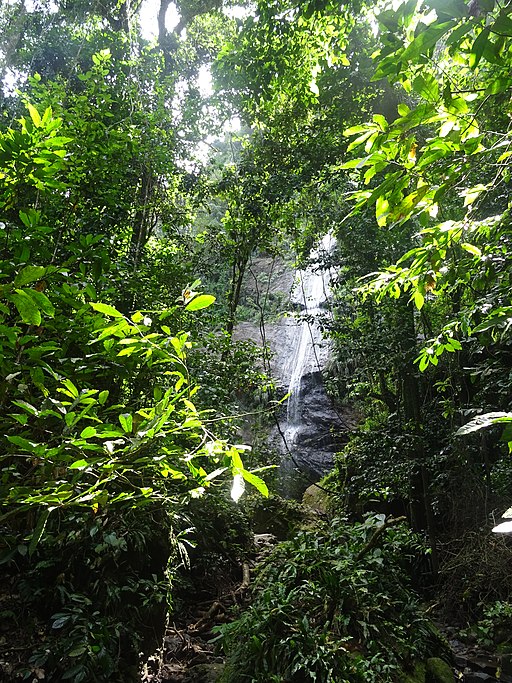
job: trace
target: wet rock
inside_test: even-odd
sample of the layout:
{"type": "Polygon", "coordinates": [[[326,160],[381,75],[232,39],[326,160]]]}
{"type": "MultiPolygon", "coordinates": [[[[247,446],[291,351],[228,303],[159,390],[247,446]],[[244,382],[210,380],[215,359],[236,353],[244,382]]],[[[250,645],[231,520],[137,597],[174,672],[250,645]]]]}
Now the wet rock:
{"type": "Polygon", "coordinates": [[[486,673],[482,672],[475,672],[469,671],[464,673],[464,677],[463,679],[464,683],[481,683],[485,682],[490,683],[498,683],[497,679],[490,675],[486,673]]]}
{"type": "MultiPolygon", "coordinates": [[[[509,650],[508,652],[502,651],[499,656],[499,662],[502,675],[512,676],[512,652],[509,650]]],[[[507,648],[510,648],[510,645],[507,645],[507,648]]]]}
{"type": "Polygon", "coordinates": [[[463,655],[459,654],[455,654],[454,657],[454,662],[456,667],[462,670],[463,670],[467,667],[468,661],[467,657],[463,655]]]}
{"type": "Polygon", "coordinates": [[[292,437],[287,445],[291,452],[297,467],[310,476],[313,481],[317,480],[332,468],[334,454],[346,443],[348,431],[353,427],[354,421],[351,413],[338,411],[326,393],[321,373],[317,371],[308,373],[302,377],[300,385],[299,413],[295,420],[296,426],[292,437]]]}

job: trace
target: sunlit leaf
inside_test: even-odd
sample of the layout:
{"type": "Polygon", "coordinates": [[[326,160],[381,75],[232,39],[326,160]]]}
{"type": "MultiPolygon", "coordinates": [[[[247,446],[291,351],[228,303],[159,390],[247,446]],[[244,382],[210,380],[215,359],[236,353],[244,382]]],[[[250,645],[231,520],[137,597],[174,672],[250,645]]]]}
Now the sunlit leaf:
{"type": "Polygon", "coordinates": [[[124,315],[112,306],[107,304],[95,302],[90,302],[90,306],[95,310],[101,313],[110,317],[118,318],[122,318],[124,315]]]}
{"type": "Polygon", "coordinates": [[[204,295],[199,295],[192,299],[185,307],[186,310],[193,311],[199,310],[208,307],[214,303],[216,299],[216,297],[212,295],[202,294],[204,295]]]}

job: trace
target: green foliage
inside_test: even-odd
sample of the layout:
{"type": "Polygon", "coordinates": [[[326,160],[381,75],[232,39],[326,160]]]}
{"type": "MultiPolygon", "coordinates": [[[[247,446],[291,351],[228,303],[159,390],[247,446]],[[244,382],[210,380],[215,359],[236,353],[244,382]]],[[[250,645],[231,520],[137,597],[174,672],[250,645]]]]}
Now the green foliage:
{"type": "Polygon", "coordinates": [[[22,676],[41,669],[49,680],[85,681],[131,679],[130,667],[136,667],[140,651],[150,652],[158,643],[170,597],[171,580],[177,559],[177,540],[171,531],[175,523],[171,516],[153,507],[143,510],[126,510],[123,516],[106,512],[56,512],[50,519],[32,562],[20,555],[11,569],[13,575],[18,574],[17,595],[4,592],[3,597],[8,606],[16,600],[20,603],[6,622],[22,643],[30,642],[30,656],[12,672],[22,676]]]}
{"type": "Polygon", "coordinates": [[[31,121],[21,120],[19,137],[10,130],[0,138],[6,157],[0,206],[4,221],[1,225],[0,345],[1,463],[0,495],[2,499],[0,561],[23,595],[23,612],[38,624],[27,634],[37,640],[50,622],[47,638],[55,647],[36,647],[29,666],[43,669],[58,680],[114,680],[123,666],[137,666],[139,653],[156,644],[151,636],[164,626],[171,580],[179,564],[176,517],[190,498],[199,497],[229,473],[232,477],[231,496],[238,500],[247,481],[265,496],[269,491],[261,478],[244,467],[239,448],[214,435],[194,401],[198,388],[188,373],[187,354],[192,345],[188,331],[175,333],[170,328],[192,318],[213,303],[215,297],[185,288],[180,299],[162,310],[123,312],[112,303],[97,300],[100,290],[116,295],[104,274],[112,267],[103,236],[75,233],[60,252],[59,235],[46,216],[59,196],[66,197],[65,174],[74,157],[53,153],[71,141],[55,134],[63,123],[47,109],[42,117],[30,106],[31,121]]]}
{"type": "Polygon", "coordinates": [[[502,252],[503,223],[508,224],[505,184],[508,176],[503,164],[508,154],[508,133],[500,122],[491,120],[492,101],[498,102],[510,83],[501,86],[501,57],[508,53],[509,38],[506,32],[497,43],[491,43],[490,36],[505,19],[498,9],[488,8],[480,15],[466,17],[466,7],[440,8],[436,2],[427,4],[438,15],[427,17],[427,9],[414,11],[405,3],[395,12],[388,10],[381,15],[385,29],[398,31],[382,35],[376,77],[385,76],[415,97],[414,107],[401,103],[391,123],[375,115],[372,123],[347,129],[347,137],[357,136],[348,149],[364,148],[366,155],[346,162],[342,168],[354,170],[368,188],[355,190],[356,210],[374,205],[378,226],[398,226],[415,219],[423,226],[417,236],[417,241],[398,261],[378,274],[373,273],[365,290],[378,296],[388,295],[397,298],[405,291],[418,310],[422,309],[426,300],[447,296],[456,304],[437,337],[427,344],[418,359],[421,370],[436,364],[441,353],[461,351],[460,335],[469,336],[499,326],[506,326],[508,300],[498,295],[504,280],[508,282],[508,269],[488,267],[502,252]],[[456,88],[451,77],[456,71],[460,87],[456,88]],[[482,58],[488,62],[487,68],[477,67],[482,58]],[[475,282],[474,290],[467,287],[469,281],[475,282]]]}
{"type": "Polygon", "coordinates": [[[505,601],[497,601],[492,604],[488,605],[484,610],[483,618],[463,633],[466,637],[471,636],[476,639],[480,646],[486,648],[494,648],[501,643],[510,639],[510,630],[512,626],[512,604],[505,601]]]}
{"type": "Polygon", "coordinates": [[[405,435],[398,424],[392,422],[378,426],[375,424],[368,430],[360,432],[353,436],[343,451],[336,456],[337,483],[341,493],[345,496],[349,509],[356,512],[366,508],[372,509],[372,505],[377,507],[381,504],[392,503],[394,499],[406,500],[409,493],[409,482],[414,466],[414,456],[417,446],[409,435],[405,435]]]}
{"type": "Polygon", "coordinates": [[[351,526],[343,519],[336,518],[325,528],[301,532],[293,540],[280,544],[259,570],[253,604],[236,622],[217,628],[228,655],[227,667],[223,681],[315,680],[343,682],[400,680],[400,672],[434,649],[436,640],[429,622],[423,616],[415,598],[407,587],[402,567],[410,540],[408,532],[400,528],[388,528],[381,544],[369,545],[371,539],[383,523],[382,517],[370,517],[364,523],[351,526]]]}
{"type": "Polygon", "coordinates": [[[187,559],[177,573],[175,599],[187,605],[191,594],[196,595],[201,592],[201,601],[216,597],[220,591],[224,592],[226,587],[239,581],[240,577],[240,565],[253,550],[253,533],[249,519],[242,505],[234,503],[223,490],[207,496],[202,499],[192,499],[180,511],[180,525],[187,530],[182,542],[187,544],[187,559]]]}

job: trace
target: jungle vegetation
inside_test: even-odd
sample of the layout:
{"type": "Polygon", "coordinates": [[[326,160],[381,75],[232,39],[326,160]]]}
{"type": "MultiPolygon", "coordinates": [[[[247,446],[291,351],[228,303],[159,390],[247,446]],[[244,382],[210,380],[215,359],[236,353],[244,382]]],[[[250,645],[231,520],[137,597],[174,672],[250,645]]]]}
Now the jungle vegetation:
{"type": "Polygon", "coordinates": [[[512,6],[492,0],[410,0],[400,3],[318,0],[159,0],[152,5],[138,0],[10,0],[0,6],[0,277],[0,567],[2,572],[0,662],[5,680],[138,681],[143,660],[161,643],[167,618],[213,567],[228,574],[251,545],[251,503],[275,489],[275,473],[263,444],[251,451],[243,442],[244,412],[261,413],[263,425],[278,403],[261,348],[233,338],[237,323],[247,314],[243,286],[254,255],[269,254],[306,263],[312,247],[328,232],[337,239],[327,264],[337,274],[324,327],[333,347],[326,383],[334,402],[354,408],[360,422],[323,485],[330,492],[329,519],[322,527],[292,535],[263,570],[255,611],[245,613],[221,634],[228,656],[225,681],[400,681],[440,643],[410,586],[436,602],[447,619],[480,623],[488,635],[498,623],[510,626],[510,549],[489,531],[512,500],[512,393],[510,209],[512,6]],[[389,513],[405,518],[400,527],[385,522],[389,513]]]}

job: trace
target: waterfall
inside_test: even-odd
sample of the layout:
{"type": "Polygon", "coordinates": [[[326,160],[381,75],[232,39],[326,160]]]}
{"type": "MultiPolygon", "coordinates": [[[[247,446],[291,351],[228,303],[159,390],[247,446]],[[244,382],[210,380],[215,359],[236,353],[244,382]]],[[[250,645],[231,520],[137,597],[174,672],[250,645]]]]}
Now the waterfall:
{"type": "MultiPolygon", "coordinates": [[[[334,450],[329,443],[331,426],[336,419],[322,385],[321,373],[326,359],[326,353],[318,323],[321,307],[329,293],[329,274],[314,265],[297,271],[291,298],[291,302],[302,309],[294,327],[290,341],[292,350],[286,361],[283,375],[289,378],[286,418],[280,422],[281,448],[284,456],[281,467],[281,476],[284,492],[289,494],[290,483],[294,476],[296,466],[317,478],[322,472],[329,468],[334,450]]],[[[326,234],[318,248],[311,253],[312,264],[321,262],[322,257],[330,253],[334,245],[334,237],[326,234]]]]}

